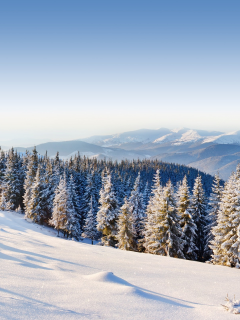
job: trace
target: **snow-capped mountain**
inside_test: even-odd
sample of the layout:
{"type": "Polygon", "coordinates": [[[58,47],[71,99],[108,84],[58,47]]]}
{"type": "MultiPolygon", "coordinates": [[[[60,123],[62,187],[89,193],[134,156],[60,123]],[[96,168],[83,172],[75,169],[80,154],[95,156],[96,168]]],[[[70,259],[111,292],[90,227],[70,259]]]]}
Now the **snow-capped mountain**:
{"type": "MultiPolygon", "coordinates": [[[[60,153],[60,157],[64,159],[68,159],[78,153],[82,156],[92,158],[122,161],[122,159],[134,160],[132,159],[157,159],[163,161],[187,165],[206,172],[213,175],[218,172],[223,180],[227,180],[232,171],[236,169],[236,165],[240,162],[240,131],[227,133],[183,128],[171,130],[166,128],[162,128],[157,130],[149,130],[145,129],[104,136],[95,136],[80,140],[56,142],[50,142],[37,145],[37,151],[43,156],[47,150],[49,156],[54,157],[57,151],[60,153]]],[[[25,153],[26,149],[31,151],[33,147],[21,148],[13,144],[13,147],[17,147],[18,152],[25,153]]]]}
{"type": "Polygon", "coordinates": [[[121,133],[111,135],[99,136],[93,136],[88,138],[82,139],[78,139],[85,142],[94,144],[99,145],[105,147],[114,146],[118,146],[122,144],[131,143],[150,143],[159,138],[168,134],[171,134],[172,130],[165,128],[161,128],[157,130],[155,130],[143,129],[139,130],[121,133]]]}
{"type": "MultiPolygon", "coordinates": [[[[180,145],[188,143],[197,143],[195,142],[206,143],[211,142],[218,139],[220,137],[224,136],[224,133],[220,132],[213,131],[197,130],[185,128],[171,130],[166,128],[161,128],[157,130],[151,130],[145,129],[139,130],[116,134],[105,136],[95,136],[83,139],[80,140],[94,144],[104,147],[115,147],[120,146],[124,144],[135,143],[147,144],[151,143],[158,144],[163,144],[180,145]]],[[[240,141],[240,134],[239,136],[239,143],[240,141]]]]}
{"type": "Polygon", "coordinates": [[[222,134],[218,136],[209,137],[204,140],[204,143],[209,143],[209,142],[213,143],[222,144],[240,144],[240,131],[236,131],[234,132],[233,132],[222,134]]]}

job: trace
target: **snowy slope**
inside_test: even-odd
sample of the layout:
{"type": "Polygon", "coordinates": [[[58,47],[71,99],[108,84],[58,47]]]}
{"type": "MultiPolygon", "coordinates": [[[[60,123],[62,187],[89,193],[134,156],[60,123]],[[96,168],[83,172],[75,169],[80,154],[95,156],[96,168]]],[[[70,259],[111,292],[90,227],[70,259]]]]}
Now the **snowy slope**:
{"type": "Polygon", "coordinates": [[[214,137],[209,137],[204,140],[204,143],[209,143],[226,144],[240,144],[240,131],[234,131],[236,132],[232,132],[224,134],[214,137]]]}
{"type": "Polygon", "coordinates": [[[0,305],[0,319],[13,320],[77,319],[139,319],[163,320],[176,319],[180,320],[211,319],[235,319],[236,315],[225,312],[221,306],[227,293],[231,298],[235,293],[236,299],[240,299],[240,270],[171,258],[123,251],[117,249],[91,245],[87,243],[80,243],[55,237],[56,233],[51,229],[32,224],[24,220],[22,215],[6,212],[0,212],[0,256],[1,260],[0,275],[1,282],[0,289],[1,300],[0,305]]]}

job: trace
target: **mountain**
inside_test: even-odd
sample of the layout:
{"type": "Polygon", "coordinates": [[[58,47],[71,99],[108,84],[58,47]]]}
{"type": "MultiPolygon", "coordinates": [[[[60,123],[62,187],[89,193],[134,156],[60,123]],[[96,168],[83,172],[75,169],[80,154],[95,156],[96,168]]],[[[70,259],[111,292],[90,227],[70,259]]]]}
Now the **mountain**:
{"type": "Polygon", "coordinates": [[[80,140],[90,143],[106,147],[111,146],[119,146],[123,144],[130,143],[147,143],[152,142],[160,137],[164,136],[172,132],[171,131],[170,129],[162,128],[157,130],[152,130],[144,129],[133,131],[118,134],[103,136],[93,136],[88,138],[82,139],[80,140]]]}
{"type": "Polygon", "coordinates": [[[176,129],[171,130],[166,128],[161,128],[156,130],[152,130],[144,129],[117,134],[105,136],[95,136],[87,138],[81,140],[86,142],[95,144],[106,147],[112,146],[110,147],[116,146],[120,147],[125,144],[134,143],[139,143],[144,144],[153,143],[160,144],[169,143],[173,145],[179,145],[189,143],[193,143],[199,141],[203,142],[207,139],[217,138],[224,133],[216,131],[194,130],[186,128],[176,129]]]}
{"type": "MultiPolygon", "coordinates": [[[[100,136],[94,136],[80,140],[42,143],[36,146],[38,152],[43,156],[47,150],[49,156],[54,157],[58,150],[61,158],[67,159],[79,152],[81,156],[100,159],[110,159],[119,161],[123,159],[133,160],[134,159],[156,159],[164,161],[187,165],[213,175],[218,172],[223,180],[227,180],[232,171],[236,170],[236,166],[240,161],[240,131],[226,133],[215,131],[198,130],[185,128],[171,130],[166,128],[161,128],[157,130],[143,129],[110,135],[100,136]]],[[[19,152],[31,151],[33,146],[26,148],[16,147],[19,152]]]]}
{"type": "Polygon", "coordinates": [[[112,148],[120,148],[128,151],[137,152],[145,155],[151,159],[156,159],[164,161],[188,165],[199,169],[213,175],[219,172],[222,179],[227,180],[232,171],[236,170],[236,166],[240,160],[240,131],[226,133],[215,131],[198,130],[185,128],[171,130],[164,128],[156,130],[139,130],[108,136],[95,136],[83,140],[86,141],[91,141],[103,146],[108,146],[112,148]]]}
{"type": "MultiPolygon", "coordinates": [[[[108,159],[112,159],[113,161],[117,160],[119,161],[123,159],[130,159],[128,160],[137,159],[143,159],[149,157],[144,152],[138,151],[140,152],[134,151],[127,151],[122,149],[116,148],[107,148],[92,144],[82,141],[78,141],[74,140],[74,141],[50,142],[37,145],[36,148],[39,154],[43,155],[47,152],[50,157],[54,157],[58,151],[61,158],[66,159],[72,157],[79,152],[81,156],[85,156],[91,158],[104,159],[104,158],[108,159]]],[[[26,150],[31,152],[34,147],[22,148],[16,148],[18,152],[26,152],[26,150]]]]}
{"type": "Polygon", "coordinates": [[[236,299],[239,299],[239,270],[220,266],[215,266],[204,263],[148,254],[134,252],[96,245],[91,245],[88,239],[78,242],[58,237],[55,229],[31,223],[21,213],[0,211],[0,226],[1,292],[0,315],[1,320],[65,320],[86,319],[93,320],[97,319],[114,320],[174,319],[183,320],[210,320],[214,319],[223,320],[235,319],[236,315],[226,312],[220,304],[225,304],[224,300],[227,294],[232,299],[236,293],[236,299]]]}

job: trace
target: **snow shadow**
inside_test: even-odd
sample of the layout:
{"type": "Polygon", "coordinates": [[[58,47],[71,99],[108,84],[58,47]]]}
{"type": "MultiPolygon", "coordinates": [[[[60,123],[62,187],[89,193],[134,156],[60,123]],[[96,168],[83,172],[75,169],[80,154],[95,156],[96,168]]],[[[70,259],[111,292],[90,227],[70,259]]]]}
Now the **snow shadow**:
{"type": "Polygon", "coordinates": [[[42,266],[29,262],[25,261],[15,257],[8,255],[4,253],[0,252],[0,259],[8,260],[16,262],[20,264],[25,267],[28,267],[38,269],[51,270],[53,269],[42,266]]]}
{"type": "Polygon", "coordinates": [[[192,304],[192,302],[178,299],[157,293],[138,286],[136,286],[117,276],[116,276],[111,272],[98,272],[98,273],[90,275],[84,276],[84,278],[89,280],[92,281],[102,282],[104,283],[113,285],[113,287],[118,293],[126,295],[133,295],[138,296],[142,298],[149,299],[176,306],[178,307],[189,308],[195,308],[192,306],[187,304],[187,303],[192,304]]]}
{"type": "MultiPolygon", "coordinates": [[[[76,311],[62,308],[46,302],[32,298],[22,294],[18,293],[2,288],[0,288],[0,292],[8,294],[12,296],[1,296],[1,300],[5,299],[9,299],[17,301],[17,305],[18,313],[20,308],[19,304],[24,304],[26,309],[26,306],[30,304],[31,309],[38,309],[38,313],[39,312],[39,308],[46,311],[50,313],[49,317],[52,312],[54,313],[58,313],[61,318],[61,320],[65,313],[66,320],[69,315],[76,315],[78,319],[84,318],[85,320],[85,318],[89,319],[93,317],[95,318],[99,318],[100,317],[96,314],[81,313],[76,311]]],[[[51,319],[51,317],[48,318],[51,319]]]]}
{"type": "MultiPolygon", "coordinates": [[[[15,248],[4,244],[0,242],[0,249],[14,252],[23,254],[27,256],[27,259],[37,261],[37,259],[37,258],[42,259],[38,261],[41,263],[47,263],[42,260],[43,258],[44,259],[48,261],[55,261],[72,265],[78,265],[76,266],[87,267],[84,265],[80,265],[79,263],[75,263],[73,262],[60,259],[52,258],[54,257],[47,256],[33,252],[15,248]]],[[[0,258],[5,259],[12,260],[22,264],[23,265],[28,267],[44,269],[49,270],[53,270],[53,269],[45,267],[40,266],[36,264],[19,259],[20,258],[13,257],[4,253],[0,252],[0,258]]],[[[91,267],[88,268],[96,269],[97,271],[97,268],[91,267]]]]}

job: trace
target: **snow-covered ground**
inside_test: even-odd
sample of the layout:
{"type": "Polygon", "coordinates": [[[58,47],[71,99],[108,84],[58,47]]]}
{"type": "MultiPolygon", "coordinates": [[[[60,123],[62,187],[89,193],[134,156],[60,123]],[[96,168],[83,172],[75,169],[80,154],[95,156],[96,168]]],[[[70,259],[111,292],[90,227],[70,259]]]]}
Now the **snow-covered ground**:
{"type": "Polygon", "coordinates": [[[229,313],[220,305],[224,303],[225,296],[240,298],[240,270],[165,257],[122,251],[117,249],[104,247],[57,238],[54,230],[25,221],[23,215],[0,211],[0,319],[15,320],[60,319],[151,319],[162,320],[175,319],[179,320],[212,319],[234,319],[239,316],[229,313]]]}

